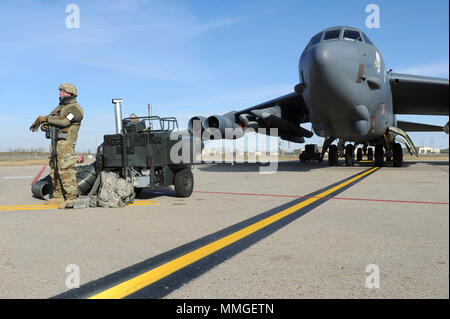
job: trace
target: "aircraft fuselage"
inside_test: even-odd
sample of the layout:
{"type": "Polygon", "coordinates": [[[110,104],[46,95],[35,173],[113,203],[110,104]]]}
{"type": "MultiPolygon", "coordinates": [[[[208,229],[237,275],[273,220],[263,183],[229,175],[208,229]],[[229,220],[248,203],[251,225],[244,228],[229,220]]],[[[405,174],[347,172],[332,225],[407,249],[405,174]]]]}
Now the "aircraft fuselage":
{"type": "Polygon", "coordinates": [[[374,143],[381,138],[389,126],[396,126],[396,121],[393,110],[392,95],[383,59],[379,51],[362,32],[354,28],[346,27],[335,27],[324,30],[313,38],[300,57],[299,67],[300,81],[303,87],[302,94],[307,107],[314,132],[318,135],[324,137],[333,137],[348,141],[360,143],[374,143]],[[328,31],[335,31],[335,36],[339,31],[339,36],[327,40],[328,31]],[[356,38],[358,31],[360,39],[345,38],[345,35],[351,35],[356,38]]]}

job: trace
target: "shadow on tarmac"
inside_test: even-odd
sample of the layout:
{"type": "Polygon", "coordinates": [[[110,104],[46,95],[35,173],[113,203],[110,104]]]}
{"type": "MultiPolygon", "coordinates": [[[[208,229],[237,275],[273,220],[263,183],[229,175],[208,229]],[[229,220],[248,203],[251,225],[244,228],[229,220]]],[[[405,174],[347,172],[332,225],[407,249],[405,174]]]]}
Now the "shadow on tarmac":
{"type": "MultiPolygon", "coordinates": [[[[198,163],[193,164],[194,168],[204,172],[228,173],[233,172],[240,172],[245,173],[254,172],[258,173],[261,167],[268,167],[268,164],[254,163],[236,163],[233,165],[229,163],[213,163],[211,164],[198,163]]],[[[278,162],[277,171],[286,172],[305,172],[316,169],[323,169],[329,167],[327,159],[323,163],[315,162],[309,162],[301,163],[295,159],[291,161],[282,161],[278,162]]],[[[136,196],[137,199],[153,199],[161,196],[165,196],[178,198],[171,187],[154,190],[142,190],[141,193],[136,196]]],[[[424,163],[429,165],[444,166],[449,166],[449,161],[431,161],[409,160],[404,162],[402,167],[393,167],[392,162],[385,162],[384,168],[397,170],[406,168],[417,163],[424,163]]],[[[364,161],[355,163],[355,167],[374,167],[373,162],[364,161]]],[[[339,167],[346,168],[345,161],[341,160],[339,162],[339,167]]],[[[447,172],[444,168],[442,170],[447,172]]]]}
{"type": "Polygon", "coordinates": [[[157,190],[154,190],[144,189],[138,194],[136,194],[136,199],[143,200],[145,200],[157,198],[162,196],[178,198],[180,198],[176,196],[174,189],[170,187],[165,187],[167,188],[161,188],[157,190]]]}
{"type": "MultiPolygon", "coordinates": [[[[225,172],[259,172],[261,168],[269,169],[269,164],[255,163],[213,163],[209,164],[194,164],[194,166],[205,165],[200,167],[195,168],[205,172],[216,172],[220,173],[225,172]]],[[[325,162],[320,163],[318,162],[314,162],[304,163],[300,164],[299,161],[292,160],[294,161],[281,161],[277,163],[273,163],[272,166],[276,171],[289,172],[298,172],[309,171],[313,169],[324,168],[329,165],[325,162]]]]}
{"type": "MultiPolygon", "coordinates": [[[[259,172],[260,168],[269,166],[268,164],[254,163],[236,163],[233,165],[229,163],[213,163],[211,164],[194,164],[194,166],[205,165],[195,168],[205,172],[215,172],[219,173],[240,172],[259,172]]],[[[317,169],[323,169],[329,167],[327,159],[321,163],[317,162],[307,162],[301,163],[295,159],[291,161],[282,161],[278,162],[278,167],[276,167],[276,171],[287,172],[305,172],[317,169]]],[[[361,162],[355,162],[354,167],[374,167],[374,162],[363,161],[361,162]]],[[[347,167],[344,160],[339,160],[339,164],[338,167],[347,167]]],[[[395,169],[399,169],[410,166],[411,162],[404,162],[403,167],[395,169]]],[[[384,167],[393,167],[392,162],[386,162],[384,167]]]]}

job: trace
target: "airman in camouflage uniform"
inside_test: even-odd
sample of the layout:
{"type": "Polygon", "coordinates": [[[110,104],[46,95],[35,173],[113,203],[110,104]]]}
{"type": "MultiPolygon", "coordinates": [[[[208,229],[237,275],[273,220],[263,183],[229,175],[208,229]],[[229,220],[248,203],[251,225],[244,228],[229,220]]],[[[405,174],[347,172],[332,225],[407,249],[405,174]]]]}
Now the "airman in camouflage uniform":
{"type": "Polygon", "coordinates": [[[54,162],[50,160],[51,173],[50,174],[54,188],[53,193],[53,199],[46,201],[46,204],[53,205],[58,205],[59,208],[65,208],[66,201],[72,201],[78,197],[79,193],[77,186],[75,166],[76,161],[75,154],[75,146],[79,130],[83,116],[83,110],[77,103],[76,99],[77,95],[77,89],[73,84],[65,83],[59,86],[60,93],[59,94],[60,104],[47,116],[39,116],[29,129],[36,133],[40,125],[43,132],[51,125],[56,126],[60,128],[59,132],[67,135],[65,139],[58,139],[57,144],[57,158],[58,170],[60,181],[55,179],[54,162]],[[61,190],[61,183],[63,188],[61,190]]]}

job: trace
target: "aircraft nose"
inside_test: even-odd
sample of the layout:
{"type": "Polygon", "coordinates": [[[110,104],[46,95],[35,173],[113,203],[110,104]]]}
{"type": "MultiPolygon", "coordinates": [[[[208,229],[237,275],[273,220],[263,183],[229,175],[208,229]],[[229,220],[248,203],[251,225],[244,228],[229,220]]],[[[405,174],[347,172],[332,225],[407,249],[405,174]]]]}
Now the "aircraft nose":
{"type": "Polygon", "coordinates": [[[312,55],[313,59],[313,63],[316,70],[317,71],[327,70],[329,66],[329,65],[333,64],[331,62],[332,58],[331,54],[330,49],[328,46],[324,45],[320,45],[315,48],[312,55]]]}
{"type": "Polygon", "coordinates": [[[340,40],[327,43],[320,43],[314,49],[313,47],[311,56],[312,60],[312,69],[311,71],[317,75],[321,75],[321,82],[325,80],[326,82],[338,84],[343,79],[340,77],[347,75],[348,71],[359,59],[358,51],[353,47],[349,46],[348,43],[342,43],[340,40]]]}
{"type": "Polygon", "coordinates": [[[359,59],[355,55],[355,51],[341,44],[337,40],[332,43],[321,43],[311,50],[310,61],[310,66],[308,74],[309,83],[305,83],[308,87],[311,100],[315,101],[315,108],[323,114],[327,114],[334,118],[344,118],[355,104],[353,100],[358,96],[354,94],[352,75],[355,63],[359,59]]]}
{"type": "Polygon", "coordinates": [[[311,53],[311,63],[309,73],[310,80],[313,87],[317,85],[321,87],[321,89],[326,89],[327,91],[334,90],[335,83],[334,82],[336,74],[336,52],[333,52],[332,48],[325,44],[320,44],[315,47],[311,53]]]}
{"type": "MultiPolygon", "coordinates": [[[[342,75],[339,71],[339,63],[341,62],[337,56],[335,56],[339,53],[327,44],[320,44],[313,48],[310,55],[309,66],[307,69],[307,86],[311,97],[316,103],[316,110],[326,108],[325,113],[334,112],[335,108],[330,108],[333,110],[328,110],[330,105],[336,105],[336,98],[340,97],[343,88],[341,87],[342,81],[342,75]]],[[[333,114],[334,116],[339,114],[333,114]]]]}

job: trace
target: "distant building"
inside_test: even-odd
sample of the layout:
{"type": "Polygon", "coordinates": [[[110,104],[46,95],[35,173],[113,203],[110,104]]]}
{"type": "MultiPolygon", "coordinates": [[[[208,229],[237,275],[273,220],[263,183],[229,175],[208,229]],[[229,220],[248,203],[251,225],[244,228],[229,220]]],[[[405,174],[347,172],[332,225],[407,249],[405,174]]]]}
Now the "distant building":
{"type": "Polygon", "coordinates": [[[421,147],[419,147],[419,155],[437,154],[439,154],[441,150],[439,149],[441,148],[436,148],[425,146],[421,147]]]}

